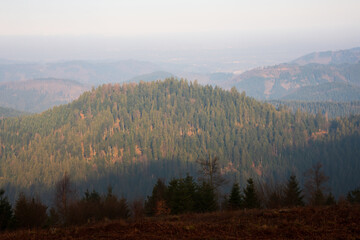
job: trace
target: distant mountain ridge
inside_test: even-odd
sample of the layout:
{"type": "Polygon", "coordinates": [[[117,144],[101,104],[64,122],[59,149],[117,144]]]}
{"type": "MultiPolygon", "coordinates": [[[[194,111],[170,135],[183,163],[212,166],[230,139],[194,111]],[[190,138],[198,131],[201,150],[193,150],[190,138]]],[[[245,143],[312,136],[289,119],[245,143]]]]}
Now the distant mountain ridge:
{"type": "MultiPolygon", "coordinates": [[[[296,60],[290,63],[286,63],[273,66],[257,68],[243,73],[234,77],[227,83],[227,87],[236,86],[239,91],[244,91],[250,96],[260,99],[287,99],[287,95],[291,95],[296,92],[301,92],[300,89],[304,87],[316,86],[319,93],[322,91],[320,85],[327,83],[339,83],[351,85],[356,87],[360,87],[360,48],[353,49],[336,52],[312,53],[296,60]]],[[[324,97],[316,101],[337,101],[337,99],[331,98],[327,98],[325,94],[319,94],[324,97]]],[[[306,96],[297,94],[295,100],[305,100],[306,96]]],[[[358,100],[357,95],[351,94],[355,97],[348,100],[358,100]]]]}
{"type": "Polygon", "coordinates": [[[162,80],[167,78],[176,77],[171,73],[163,71],[157,71],[148,74],[144,74],[134,77],[127,81],[127,82],[131,82],[138,83],[142,81],[145,82],[149,82],[158,80],[162,80]]]}
{"type": "Polygon", "coordinates": [[[34,112],[41,112],[57,105],[69,103],[77,98],[84,92],[91,88],[87,85],[82,84],[73,80],[49,78],[44,78],[42,79],[34,79],[25,81],[7,82],[0,83],[0,106],[16,109],[21,111],[34,112]]]}
{"type": "Polygon", "coordinates": [[[26,115],[29,113],[22,112],[14,109],[8,108],[0,107],[0,119],[8,117],[16,117],[26,115]]]}
{"type": "Polygon", "coordinates": [[[84,84],[97,85],[113,82],[123,82],[142,74],[147,74],[152,72],[161,70],[161,67],[153,63],[133,60],[123,60],[119,61],[104,61],[100,62],[86,61],[74,61],[42,63],[0,63],[0,82],[10,82],[31,79],[47,78],[68,79],[73,79],[84,84]]]}
{"type": "Polygon", "coordinates": [[[280,99],[285,100],[296,100],[301,99],[304,101],[320,101],[324,99],[328,101],[335,102],[339,102],[360,101],[360,87],[350,84],[346,83],[334,82],[328,82],[330,83],[325,83],[314,86],[307,86],[300,88],[294,92],[287,95],[280,99]]]}
{"type": "Polygon", "coordinates": [[[299,58],[291,62],[291,63],[300,65],[304,65],[312,63],[323,64],[352,64],[359,63],[360,59],[360,47],[356,47],[358,48],[351,48],[353,49],[335,51],[317,52],[311,53],[302,57],[299,58]]]}

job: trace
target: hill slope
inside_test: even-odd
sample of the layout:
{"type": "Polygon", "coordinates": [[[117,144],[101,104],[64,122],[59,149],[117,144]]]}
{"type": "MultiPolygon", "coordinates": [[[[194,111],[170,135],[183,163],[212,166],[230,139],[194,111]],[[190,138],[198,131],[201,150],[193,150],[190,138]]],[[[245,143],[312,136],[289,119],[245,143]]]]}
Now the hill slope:
{"type": "Polygon", "coordinates": [[[354,64],[359,63],[360,59],[360,47],[356,48],[355,48],[344,50],[335,51],[317,52],[312,53],[299,58],[291,62],[300,65],[304,65],[312,63],[323,64],[354,64]]]}
{"type": "Polygon", "coordinates": [[[238,92],[234,89],[228,92],[216,87],[198,85],[172,79],[163,82],[117,85],[105,85],[84,94],[77,100],[67,105],[56,107],[41,114],[23,117],[18,119],[5,119],[0,121],[0,177],[2,186],[8,186],[10,192],[15,193],[21,189],[43,192],[52,187],[54,183],[66,171],[71,175],[79,188],[92,186],[100,191],[105,190],[109,184],[113,186],[114,191],[129,198],[149,194],[154,183],[159,176],[168,179],[188,173],[195,175],[197,171],[196,160],[211,154],[219,157],[223,173],[231,178],[235,176],[243,183],[250,175],[260,180],[273,181],[287,177],[292,171],[299,176],[314,163],[318,161],[323,162],[325,171],[331,178],[330,186],[336,194],[355,188],[359,180],[360,132],[360,117],[355,117],[328,122],[322,116],[314,117],[298,112],[294,115],[289,111],[283,109],[277,110],[271,105],[261,103],[238,92]]]}
{"type": "Polygon", "coordinates": [[[164,79],[173,77],[175,76],[171,73],[163,71],[158,71],[154,72],[147,74],[140,75],[130,79],[126,82],[131,82],[138,83],[142,81],[147,82],[149,82],[164,79]]]}
{"type": "Polygon", "coordinates": [[[15,117],[20,116],[28,114],[27,113],[19,111],[14,109],[8,108],[0,107],[0,118],[11,117],[15,117]]]}
{"type": "Polygon", "coordinates": [[[319,113],[323,114],[328,116],[328,118],[333,119],[339,117],[348,117],[352,115],[360,115],[360,101],[342,102],[327,102],[305,101],[283,100],[272,100],[270,101],[266,101],[272,104],[277,108],[283,105],[287,106],[295,113],[299,108],[303,112],[311,113],[315,115],[319,113]]]}
{"type": "Polygon", "coordinates": [[[90,88],[75,81],[59,79],[47,78],[45,79],[38,79],[16,82],[12,82],[0,83],[0,106],[8,107],[23,111],[34,112],[41,112],[57,105],[68,103],[77,98],[84,92],[90,88]]]}
{"type": "MultiPolygon", "coordinates": [[[[311,86],[317,86],[326,83],[338,83],[349,84],[360,87],[360,48],[349,49],[335,52],[327,52],[313,53],[300,58],[291,62],[267,67],[257,68],[233,77],[230,81],[227,81],[226,86],[229,87],[236,86],[240,91],[244,91],[250,96],[260,99],[291,99],[286,97],[296,91],[302,91],[301,88],[311,86]]],[[[316,100],[327,101],[342,101],[342,99],[331,99],[325,94],[326,90],[322,90],[318,87],[321,98],[316,100]]],[[[307,100],[301,95],[297,95],[295,100],[307,100]]],[[[350,101],[355,101],[359,98],[353,97],[350,101]]],[[[303,91],[307,91],[305,88],[303,91]]]]}
{"type": "Polygon", "coordinates": [[[147,74],[152,72],[161,70],[161,68],[155,64],[147,62],[131,60],[122,60],[124,61],[101,62],[81,61],[77,61],[55,62],[42,64],[38,63],[26,63],[0,64],[0,82],[6,82],[21,81],[29,79],[49,78],[66,79],[73,79],[84,84],[95,85],[112,82],[123,82],[140,74],[147,74]]]}
{"type": "Polygon", "coordinates": [[[299,89],[283,97],[282,100],[298,100],[300,99],[304,101],[321,101],[325,99],[328,101],[337,102],[360,101],[360,87],[345,83],[324,83],[314,86],[306,86],[299,89]]]}
{"type": "MultiPolygon", "coordinates": [[[[307,86],[316,86],[321,84],[334,82],[352,84],[356,86],[360,86],[360,63],[356,64],[332,65],[309,64],[304,66],[288,64],[284,64],[263,68],[254,69],[244,73],[234,78],[233,79],[230,84],[236,86],[240,91],[244,91],[249,95],[261,99],[276,99],[283,98],[297,90],[307,86]]],[[[329,99],[321,99],[323,102],[329,99]]],[[[303,100],[300,97],[298,100],[303,100]]]]}

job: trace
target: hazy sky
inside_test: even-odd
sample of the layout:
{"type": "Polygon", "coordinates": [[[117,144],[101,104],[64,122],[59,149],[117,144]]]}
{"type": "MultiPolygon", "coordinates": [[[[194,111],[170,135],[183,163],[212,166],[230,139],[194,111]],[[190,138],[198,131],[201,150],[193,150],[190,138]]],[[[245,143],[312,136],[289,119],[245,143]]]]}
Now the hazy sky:
{"type": "MultiPolygon", "coordinates": [[[[220,53],[212,52],[212,57],[217,61],[239,60],[241,54],[245,56],[245,60],[254,55],[267,59],[267,55],[273,58],[269,63],[285,61],[313,51],[336,50],[360,46],[360,0],[0,0],[0,58],[35,60],[118,58],[133,58],[149,60],[177,58],[188,51],[187,59],[193,59],[193,51],[203,49],[203,53],[209,54],[208,50],[221,49],[238,49],[220,53]],[[224,60],[217,57],[224,54],[224,60]]],[[[208,59],[208,54],[198,60],[208,59]]]]}
{"type": "Polygon", "coordinates": [[[332,30],[344,28],[360,31],[360,0],[354,0],[210,0],[78,0],[0,0],[0,35],[97,35],[110,36],[137,35],[159,33],[225,32],[235,31],[246,32],[289,31],[301,31],[313,29],[332,30]]]}

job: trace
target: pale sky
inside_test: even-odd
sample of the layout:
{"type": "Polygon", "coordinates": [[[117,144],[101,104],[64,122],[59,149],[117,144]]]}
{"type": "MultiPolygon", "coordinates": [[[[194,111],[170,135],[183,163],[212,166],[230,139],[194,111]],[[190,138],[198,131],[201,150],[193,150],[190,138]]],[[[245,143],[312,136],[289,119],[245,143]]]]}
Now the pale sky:
{"type": "Polygon", "coordinates": [[[154,34],[190,33],[243,32],[253,32],[257,33],[273,31],[282,32],[292,32],[296,31],[305,32],[321,30],[326,31],[335,31],[339,29],[350,31],[360,31],[360,0],[354,0],[209,0],[0,0],[0,35],[4,36],[15,35],[73,35],[130,36],[154,34]]]}
{"type": "Polygon", "coordinates": [[[169,61],[180,58],[192,61],[197,57],[197,64],[207,61],[238,61],[249,62],[252,58],[256,59],[251,66],[259,64],[271,64],[290,60],[310,52],[345,49],[360,46],[360,0],[0,0],[0,59],[26,60],[31,61],[35,60],[44,61],[70,59],[133,59],[157,61],[169,61]]]}

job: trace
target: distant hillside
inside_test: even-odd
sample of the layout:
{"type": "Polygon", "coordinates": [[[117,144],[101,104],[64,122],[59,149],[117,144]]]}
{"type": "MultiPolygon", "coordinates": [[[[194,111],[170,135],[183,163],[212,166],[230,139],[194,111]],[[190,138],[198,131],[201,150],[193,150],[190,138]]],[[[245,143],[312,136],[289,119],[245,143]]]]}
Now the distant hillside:
{"type": "Polygon", "coordinates": [[[282,105],[286,106],[291,109],[294,114],[299,108],[300,111],[310,113],[315,115],[319,113],[324,114],[322,115],[327,115],[329,119],[333,119],[337,117],[348,117],[352,115],[360,115],[360,101],[342,102],[327,102],[305,101],[283,100],[271,100],[266,102],[273,104],[277,108],[282,105]]]}
{"type": "Polygon", "coordinates": [[[46,79],[38,79],[23,81],[0,83],[0,106],[12,108],[23,111],[32,112],[41,112],[57,105],[68,103],[80,96],[84,91],[89,90],[89,87],[83,84],[70,80],[48,78],[46,79]]]}
{"type": "Polygon", "coordinates": [[[306,55],[295,60],[290,63],[292,63],[300,65],[304,65],[312,63],[323,64],[347,64],[345,63],[352,64],[359,63],[360,59],[360,47],[356,48],[354,48],[346,50],[335,51],[317,52],[306,55]]]}
{"type": "Polygon", "coordinates": [[[244,91],[249,95],[259,99],[277,99],[282,98],[300,88],[307,86],[316,86],[325,83],[337,82],[338,83],[348,83],[356,86],[360,86],[360,63],[356,64],[328,65],[310,64],[303,66],[287,64],[283,64],[264,68],[259,68],[248,71],[235,77],[231,80],[229,85],[235,85],[240,91],[244,91]]]}
{"type": "Polygon", "coordinates": [[[19,191],[29,191],[43,193],[53,188],[55,182],[66,172],[70,174],[80,192],[90,186],[101,192],[106,191],[107,186],[111,185],[116,193],[128,198],[140,197],[149,194],[157,178],[169,179],[187,174],[196,175],[198,171],[197,159],[217,155],[220,160],[221,172],[230,179],[236,179],[243,185],[248,177],[253,177],[258,181],[272,181],[283,180],[293,172],[302,179],[304,171],[319,161],[323,163],[325,172],[330,178],[329,185],[334,194],[344,193],[358,186],[360,166],[360,116],[327,121],[322,115],[314,116],[300,112],[292,113],[284,108],[276,110],[272,105],[259,102],[233,89],[226,91],[218,87],[204,86],[182,80],[168,79],[164,81],[137,84],[111,85],[104,85],[83,94],[77,100],[41,113],[16,119],[0,119],[0,186],[6,186],[8,194],[16,195],[19,191]]]}
{"type": "Polygon", "coordinates": [[[46,78],[69,79],[73,79],[82,83],[93,85],[97,85],[112,82],[123,82],[141,74],[147,74],[152,72],[161,70],[160,67],[155,64],[147,62],[131,60],[122,60],[124,61],[102,62],[80,61],[73,61],[49,63],[42,64],[38,63],[4,64],[0,64],[0,82],[8,82],[31,79],[46,78]]]}
{"type": "MultiPolygon", "coordinates": [[[[340,98],[329,98],[330,95],[325,93],[330,87],[322,84],[326,83],[335,83],[350,84],[360,88],[360,48],[349,49],[335,52],[327,52],[313,53],[300,58],[289,63],[285,63],[273,66],[262,67],[247,71],[239,75],[235,75],[231,80],[226,81],[225,85],[228,89],[234,86],[240,91],[245,91],[247,95],[260,99],[294,99],[298,100],[335,101],[344,101],[340,94],[347,94],[346,90],[350,90],[352,88],[341,87],[338,90],[339,94],[335,94],[340,98]],[[296,99],[292,94],[296,91],[305,92],[311,88],[300,89],[309,86],[326,86],[326,88],[316,87],[319,94],[317,98],[303,98],[300,94],[296,95],[296,99]]],[[[349,93],[348,100],[358,100],[353,91],[349,93]]]]}
{"type": "Polygon", "coordinates": [[[12,117],[16,117],[26,115],[27,113],[13,109],[9,108],[5,108],[0,106],[0,118],[12,117]]]}
{"type": "Polygon", "coordinates": [[[141,81],[145,82],[149,82],[158,80],[162,80],[168,78],[174,77],[175,76],[171,73],[162,71],[157,71],[155,72],[154,72],[147,74],[140,75],[133,78],[127,81],[127,82],[131,82],[138,83],[141,81]]]}
{"type": "Polygon", "coordinates": [[[345,83],[333,82],[331,83],[325,83],[314,86],[307,86],[300,88],[292,93],[288,94],[280,99],[285,100],[291,100],[314,101],[330,101],[337,102],[360,101],[360,87],[345,83]]]}

